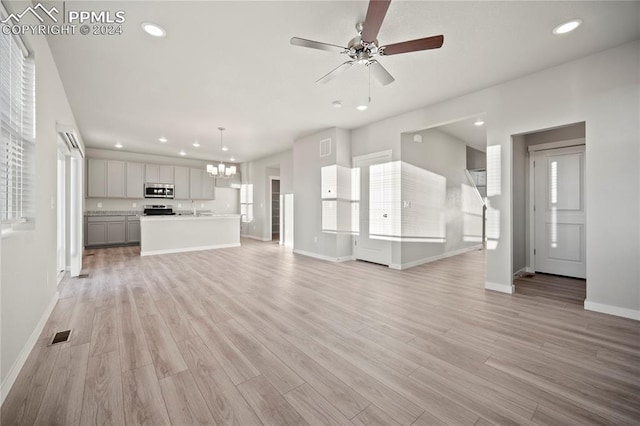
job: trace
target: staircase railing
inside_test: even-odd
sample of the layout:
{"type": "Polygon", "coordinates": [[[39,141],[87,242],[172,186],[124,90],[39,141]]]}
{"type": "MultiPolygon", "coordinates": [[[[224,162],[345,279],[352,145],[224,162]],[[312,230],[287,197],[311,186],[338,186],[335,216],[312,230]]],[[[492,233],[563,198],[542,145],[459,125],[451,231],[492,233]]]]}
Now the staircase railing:
{"type": "Polygon", "coordinates": [[[465,175],[474,192],[482,205],[482,239],[483,245],[486,240],[486,213],[487,207],[485,198],[486,196],[486,169],[475,169],[473,170],[465,169],[465,175]]]}

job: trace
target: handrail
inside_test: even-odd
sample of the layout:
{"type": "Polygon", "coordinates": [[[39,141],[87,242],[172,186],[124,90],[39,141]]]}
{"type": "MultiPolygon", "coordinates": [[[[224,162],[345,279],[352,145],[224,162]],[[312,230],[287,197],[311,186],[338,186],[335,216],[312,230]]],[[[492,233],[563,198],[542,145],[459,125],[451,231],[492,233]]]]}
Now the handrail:
{"type": "Polygon", "coordinates": [[[475,182],[468,169],[465,169],[464,171],[468,181],[470,182],[474,190],[474,192],[478,197],[483,206],[486,207],[486,203],[480,192],[477,187],[475,182]]]}

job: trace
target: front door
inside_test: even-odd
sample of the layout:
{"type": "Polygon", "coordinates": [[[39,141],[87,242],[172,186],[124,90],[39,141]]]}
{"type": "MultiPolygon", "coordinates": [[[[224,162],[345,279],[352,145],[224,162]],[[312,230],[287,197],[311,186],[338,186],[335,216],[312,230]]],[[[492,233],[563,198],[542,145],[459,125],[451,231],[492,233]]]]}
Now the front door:
{"type": "Polygon", "coordinates": [[[540,272],[580,278],[586,278],[585,179],[585,145],[540,151],[534,153],[534,213],[535,245],[534,254],[536,271],[540,272]]]}

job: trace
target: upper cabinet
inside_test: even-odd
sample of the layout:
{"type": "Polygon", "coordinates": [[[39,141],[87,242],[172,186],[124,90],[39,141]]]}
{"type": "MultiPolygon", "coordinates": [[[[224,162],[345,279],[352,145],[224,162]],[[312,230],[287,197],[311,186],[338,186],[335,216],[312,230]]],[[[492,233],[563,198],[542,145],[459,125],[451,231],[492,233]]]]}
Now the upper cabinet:
{"type": "Polygon", "coordinates": [[[88,159],[87,164],[87,197],[105,197],[124,198],[125,194],[125,162],[120,161],[97,159],[88,159]]]}
{"type": "Polygon", "coordinates": [[[107,160],[107,197],[124,198],[125,196],[125,162],[119,161],[107,160]]]}
{"type": "Polygon", "coordinates": [[[162,165],[89,158],[87,162],[87,198],[123,198],[140,199],[144,198],[144,183],[151,183],[174,184],[174,193],[175,199],[182,200],[192,199],[205,200],[215,200],[215,179],[208,175],[204,168],[192,168],[181,166],[162,165]]]}
{"type": "Polygon", "coordinates": [[[87,193],[88,197],[107,197],[107,160],[97,159],[88,159],[87,166],[87,180],[88,178],[87,193]]]}
{"type": "Polygon", "coordinates": [[[196,199],[211,200],[215,199],[214,178],[210,176],[204,169],[200,169],[190,168],[190,199],[196,199]]]}
{"type": "Polygon", "coordinates": [[[145,175],[144,168],[144,164],[138,163],[126,162],[126,197],[139,199],[144,198],[144,181],[145,175]]]}
{"type": "Polygon", "coordinates": [[[189,179],[190,169],[187,167],[174,166],[174,183],[175,187],[174,194],[175,199],[190,199],[190,188],[189,179]]]}
{"type": "Polygon", "coordinates": [[[145,167],[145,183],[155,183],[170,184],[174,183],[174,166],[151,164],[147,164],[145,167]]]}

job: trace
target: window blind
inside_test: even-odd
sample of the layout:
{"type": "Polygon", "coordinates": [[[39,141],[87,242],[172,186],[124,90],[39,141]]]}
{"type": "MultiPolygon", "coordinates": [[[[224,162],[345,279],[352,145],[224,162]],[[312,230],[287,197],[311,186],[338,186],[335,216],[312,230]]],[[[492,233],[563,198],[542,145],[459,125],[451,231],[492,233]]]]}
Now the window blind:
{"type": "Polygon", "coordinates": [[[0,220],[4,223],[14,223],[24,219],[32,219],[35,215],[34,201],[35,131],[35,64],[18,38],[2,33],[0,37],[0,220]]]}

